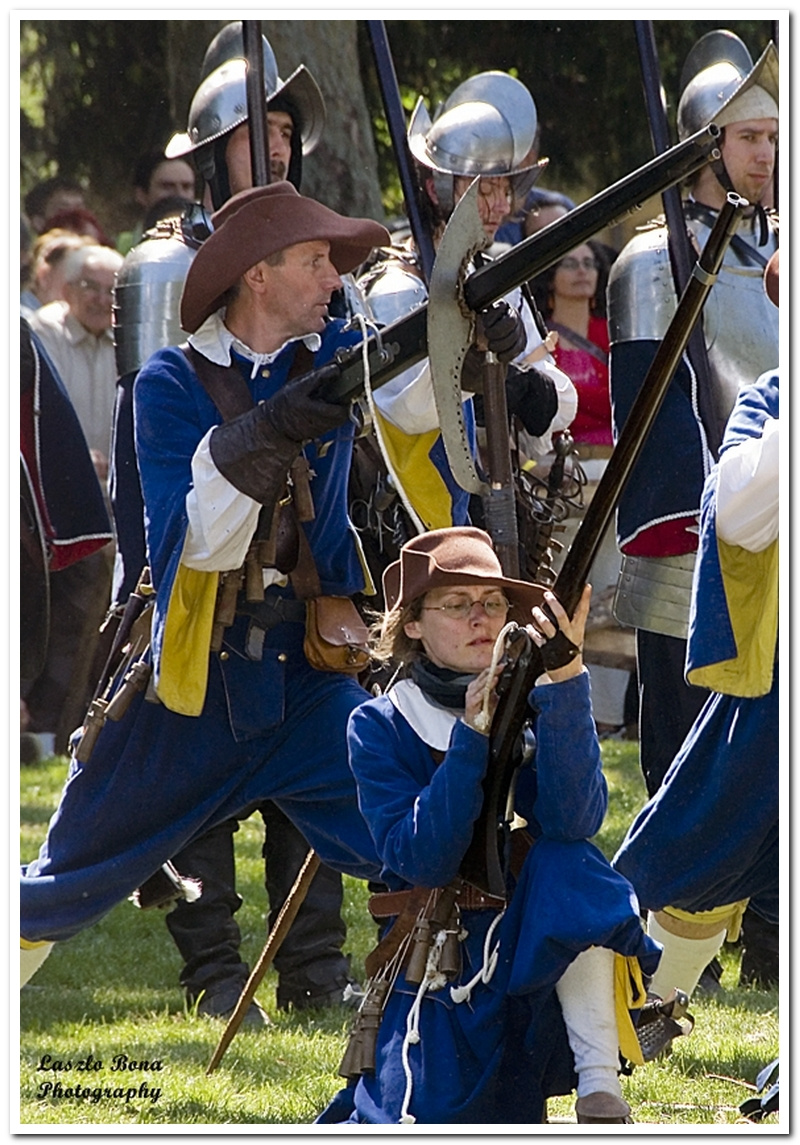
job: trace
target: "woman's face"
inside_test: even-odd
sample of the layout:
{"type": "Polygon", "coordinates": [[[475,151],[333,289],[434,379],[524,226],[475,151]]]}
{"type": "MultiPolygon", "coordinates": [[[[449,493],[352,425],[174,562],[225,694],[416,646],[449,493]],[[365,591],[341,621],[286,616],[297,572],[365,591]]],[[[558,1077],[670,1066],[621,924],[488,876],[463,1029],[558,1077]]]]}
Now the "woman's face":
{"type": "Polygon", "coordinates": [[[490,665],[495,642],[507,619],[508,603],[500,586],[484,585],[458,585],[433,589],[425,595],[419,619],[405,623],[405,633],[411,639],[419,639],[429,658],[435,665],[465,674],[475,674],[490,665]]]}
{"type": "Polygon", "coordinates": [[[585,299],[589,301],[595,296],[598,279],[598,269],[592,249],[588,244],[583,244],[572,251],[557,264],[553,281],[553,296],[571,299],[585,299]]]}

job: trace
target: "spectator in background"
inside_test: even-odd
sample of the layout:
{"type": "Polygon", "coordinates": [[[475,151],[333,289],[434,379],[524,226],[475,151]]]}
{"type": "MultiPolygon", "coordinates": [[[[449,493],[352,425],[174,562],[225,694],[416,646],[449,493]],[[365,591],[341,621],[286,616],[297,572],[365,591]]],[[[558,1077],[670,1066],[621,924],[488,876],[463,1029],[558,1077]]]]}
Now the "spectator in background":
{"type": "Polygon", "coordinates": [[[53,230],[44,233],[38,237],[33,247],[31,268],[27,288],[23,292],[20,302],[27,316],[48,303],[64,299],[64,259],[68,251],[90,244],[90,239],[65,230],[53,230]]]}
{"type": "MultiPolygon", "coordinates": [[[[553,355],[558,366],[570,377],[578,393],[578,412],[569,429],[578,447],[580,462],[588,479],[584,499],[589,503],[613,450],[612,426],[608,369],[609,337],[605,311],[605,288],[614,252],[603,244],[592,240],[577,247],[532,283],[535,295],[548,327],[559,337],[553,355]]],[[[630,670],[591,661],[591,630],[619,628],[610,612],[621,561],[613,533],[608,531],[588,577],[594,589],[587,635],[586,661],[591,676],[593,708],[599,736],[620,734],[625,726],[625,698],[630,678],[630,670]]],[[[580,525],[581,516],[570,515],[562,539],[565,554],[580,525]]],[[[562,208],[561,204],[550,204],[547,209],[562,208]]],[[[624,647],[616,652],[624,657],[624,647]]]]}
{"type": "MultiPolygon", "coordinates": [[[[64,258],[64,300],[51,302],[33,313],[28,321],[56,368],[77,415],[102,486],[107,476],[116,381],[116,368],[111,319],[112,296],[116,273],[122,264],[122,256],[105,246],[83,245],[69,251],[64,258]]],[[[100,667],[99,628],[109,604],[114,552],[111,543],[61,574],[51,605],[50,647],[45,669],[26,698],[31,718],[31,730],[53,743],[55,752],[65,752],[70,734],[83,720],[100,667]]]]}
{"type": "MultiPolygon", "coordinates": [[[[124,255],[139,242],[148,226],[149,216],[162,200],[184,200],[190,202],[196,201],[196,184],[194,171],[189,162],[181,158],[167,159],[161,151],[154,150],[141,155],[137,161],[134,173],[134,199],[145,217],[131,231],[123,232],[118,236],[117,249],[124,255]]],[[[149,227],[165,216],[162,206],[149,227]]]]}
{"type": "Polygon", "coordinates": [[[94,214],[83,206],[60,211],[48,218],[46,225],[47,230],[60,229],[70,231],[76,234],[87,237],[102,246],[113,247],[113,243],[94,214]]]}
{"type": "Polygon", "coordinates": [[[111,327],[113,290],[116,274],[122,264],[122,258],[117,252],[99,245],[84,245],[67,252],[63,260],[64,300],[52,302],[34,312],[30,319],[30,326],[41,340],[54,363],[74,406],[101,478],[105,478],[109,453],[116,380],[116,370],[113,335],[111,327]]]}
{"type": "Polygon", "coordinates": [[[84,207],[84,191],[76,181],[59,175],[36,184],[25,197],[24,202],[25,213],[36,234],[43,234],[48,228],[48,220],[60,211],[84,207]]]}

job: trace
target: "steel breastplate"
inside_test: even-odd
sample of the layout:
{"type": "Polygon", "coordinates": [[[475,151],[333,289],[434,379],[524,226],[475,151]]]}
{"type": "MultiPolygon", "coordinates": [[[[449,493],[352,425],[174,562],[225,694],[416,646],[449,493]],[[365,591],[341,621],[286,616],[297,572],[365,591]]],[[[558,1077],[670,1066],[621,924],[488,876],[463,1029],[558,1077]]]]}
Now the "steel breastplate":
{"type": "MultiPolygon", "coordinates": [[[[726,253],[721,271],[705,305],[703,317],[704,331],[714,396],[714,407],[720,429],[724,428],[740,388],[777,364],[779,343],[778,311],[768,299],[763,288],[763,265],[755,258],[745,260],[732,246],[726,253]]],[[[608,289],[609,328],[611,343],[635,340],[661,340],[675,311],[676,299],[669,260],[666,228],[659,226],[640,233],[628,243],[612,268],[608,289]]],[[[765,246],[758,248],[748,219],[737,234],[766,260],[777,247],[777,234],[772,230],[765,246]]],[[[688,223],[699,251],[708,237],[710,227],[692,218],[688,223]]]]}
{"type": "Polygon", "coordinates": [[[181,329],[179,312],[181,294],[188,269],[200,244],[195,234],[201,232],[193,216],[188,219],[173,218],[164,220],[129,252],[117,277],[114,294],[113,323],[117,372],[120,377],[139,369],[154,352],[167,346],[180,344],[186,340],[186,333],[181,329]]]}

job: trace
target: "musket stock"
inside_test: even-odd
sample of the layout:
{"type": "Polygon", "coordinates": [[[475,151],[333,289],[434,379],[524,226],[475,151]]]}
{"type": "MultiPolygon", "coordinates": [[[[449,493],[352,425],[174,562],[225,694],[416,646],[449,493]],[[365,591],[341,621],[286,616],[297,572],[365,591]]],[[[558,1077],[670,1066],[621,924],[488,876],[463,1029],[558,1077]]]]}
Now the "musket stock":
{"type": "MultiPolygon", "coordinates": [[[[675,314],[633,404],[618,441],[552,589],[569,615],[573,613],[589,577],[589,572],[621,494],[642,449],[722,263],[726,251],[747,201],[733,193],[729,193],[682,295],[675,314]]],[[[501,895],[505,892],[500,850],[504,846],[506,798],[517,763],[516,744],[531,713],[526,699],[543,669],[540,651],[531,643],[526,656],[519,657],[501,694],[490,732],[490,759],[484,783],[484,805],[460,871],[465,879],[492,894],[501,895]]]]}

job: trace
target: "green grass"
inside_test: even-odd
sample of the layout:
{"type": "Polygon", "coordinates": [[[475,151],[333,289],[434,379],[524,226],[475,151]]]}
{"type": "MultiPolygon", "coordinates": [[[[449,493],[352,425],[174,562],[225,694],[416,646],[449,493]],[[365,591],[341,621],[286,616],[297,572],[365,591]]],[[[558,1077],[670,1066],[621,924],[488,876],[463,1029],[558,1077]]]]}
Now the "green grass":
{"type": "MultiPolygon", "coordinates": [[[[269,971],[257,996],[274,1023],[267,1031],[238,1033],[217,1071],[209,1078],[204,1073],[224,1027],[187,1011],[178,981],[181,961],[158,911],[141,912],[128,902],[119,905],[99,924],[57,948],[20,997],[21,1125],[281,1125],[310,1123],[341,1085],[337,1073],[350,1021],[344,1013],[330,1011],[292,1015],[275,1010],[276,975],[269,971]],[[41,1085],[58,1081],[63,1087],[136,1089],[136,1097],[102,1097],[96,1101],[56,1095],[41,1085]],[[129,1059],[161,1062],[161,1070],[111,1070],[114,1056],[125,1053],[129,1059]],[[72,1063],[73,1069],[55,1072],[38,1068],[44,1056],[72,1063]],[[86,1072],[76,1066],[90,1054],[103,1068],[86,1072]]],[[[663,1125],[730,1125],[742,1122],[737,1107],[750,1093],[757,1071],[778,1053],[778,993],[737,989],[738,951],[728,946],[723,952],[723,990],[713,1001],[697,997],[691,1006],[698,1023],[692,1037],[678,1040],[670,1057],[637,1070],[622,1082],[636,1122],[663,1125]]],[[[236,837],[238,889],[245,901],[237,916],[243,935],[243,956],[253,964],[264,944],[266,908],[261,851],[263,826],[257,816],[243,824],[236,837]]],[[[612,854],[645,796],[634,743],[604,743],[604,762],[610,790],[609,814],[597,841],[606,854],[612,854]]],[[[62,758],[21,769],[21,855],[24,862],[36,855],[67,770],[62,758]]],[[[356,976],[363,976],[363,960],[374,940],[375,930],[366,910],[366,885],[348,878],[346,882],[347,947],[356,976]]],[[[558,1098],[548,1103],[551,1120],[574,1120],[572,1098],[558,1098]]]]}

